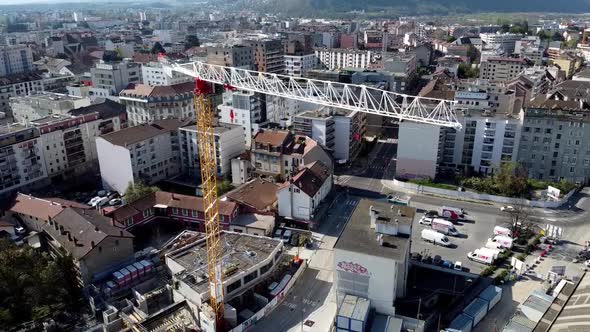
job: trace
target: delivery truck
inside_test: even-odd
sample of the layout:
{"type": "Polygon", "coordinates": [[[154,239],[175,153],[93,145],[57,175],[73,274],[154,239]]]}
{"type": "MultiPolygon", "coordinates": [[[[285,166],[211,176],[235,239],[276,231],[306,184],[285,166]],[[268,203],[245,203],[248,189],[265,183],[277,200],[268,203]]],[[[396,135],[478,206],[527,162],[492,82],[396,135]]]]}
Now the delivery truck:
{"type": "Polygon", "coordinates": [[[513,245],[513,239],[510,237],[501,235],[497,235],[492,238],[487,240],[489,241],[488,242],[496,243],[500,246],[496,246],[496,248],[498,248],[511,249],[513,245]]]}
{"type": "Polygon", "coordinates": [[[440,215],[451,220],[459,220],[464,218],[464,210],[460,208],[445,206],[444,206],[440,208],[440,215]]]}
{"type": "Polygon", "coordinates": [[[508,228],[500,226],[495,226],[493,232],[494,236],[499,235],[505,236],[512,237],[512,231],[508,228]]]}
{"type": "Polygon", "coordinates": [[[447,247],[451,245],[451,243],[447,237],[445,235],[433,230],[429,229],[424,229],[421,233],[421,238],[428,242],[431,242],[436,245],[436,244],[441,245],[447,247]]]}
{"type": "Polygon", "coordinates": [[[453,223],[447,220],[439,218],[435,218],[434,220],[433,218],[431,225],[432,229],[440,233],[447,235],[457,236],[460,234],[459,233],[454,226],[453,223]]]}
{"type": "Polygon", "coordinates": [[[489,265],[491,265],[497,257],[498,253],[492,249],[486,248],[479,248],[467,254],[467,258],[473,261],[484,264],[489,265]]]}

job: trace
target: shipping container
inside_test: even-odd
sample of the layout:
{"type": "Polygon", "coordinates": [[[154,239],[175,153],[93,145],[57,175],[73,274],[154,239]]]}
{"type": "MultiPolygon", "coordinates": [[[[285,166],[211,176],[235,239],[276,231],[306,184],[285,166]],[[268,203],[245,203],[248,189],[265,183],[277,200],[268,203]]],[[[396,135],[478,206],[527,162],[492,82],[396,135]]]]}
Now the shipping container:
{"type": "Polygon", "coordinates": [[[472,329],[473,325],[473,321],[472,317],[469,316],[464,314],[459,314],[451,323],[448,328],[454,331],[466,332],[470,332],[472,329]]]}
{"type": "Polygon", "coordinates": [[[351,295],[346,295],[339,309],[336,318],[336,324],[339,331],[347,331],[364,332],[366,329],[366,325],[370,306],[370,302],[368,299],[351,295]]]}
{"type": "Polygon", "coordinates": [[[144,267],[141,263],[137,262],[132,265],[137,269],[139,278],[140,277],[143,277],[144,273],[144,267]]]}
{"type": "Polygon", "coordinates": [[[119,287],[121,287],[125,285],[125,280],[124,275],[120,272],[118,271],[113,273],[113,277],[116,283],[119,287]]]}
{"type": "Polygon", "coordinates": [[[488,302],[479,298],[475,298],[463,311],[463,313],[469,316],[473,319],[473,327],[475,327],[485,316],[487,314],[488,302]]]}
{"type": "Polygon", "coordinates": [[[129,265],[125,268],[130,271],[131,275],[131,280],[137,280],[138,278],[138,272],[136,268],[132,265],[129,265]]]}
{"type": "Polygon", "coordinates": [[[485,290],[480,293],[479,298],[480,298],[488,302],[488,312],[500,301],[502,294],[502,288],[493,285],[489,285],[485,290]]]}
{"type": "Polygon", "coordinates": [[[118,271],[124,276],[125,284],[126,285],[128,285],[131,281],[131,273],[127,268],[123,268],[118,271]]]}
{"type": "Polygon", "coordinates": [[[145,275],[151,272],[153,268],[153,263],[151,261],[147,260],[143,260],[139,262],[144,266],[145,275]]]}

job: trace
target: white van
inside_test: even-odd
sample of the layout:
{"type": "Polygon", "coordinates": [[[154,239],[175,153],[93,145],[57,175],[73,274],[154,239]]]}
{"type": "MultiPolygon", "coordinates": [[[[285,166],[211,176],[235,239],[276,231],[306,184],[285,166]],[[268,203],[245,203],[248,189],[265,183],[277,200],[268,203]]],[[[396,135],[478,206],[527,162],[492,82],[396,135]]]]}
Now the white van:
{"type": "Polygon", "coordinates": [[[440,233],[447,235],[457,236],[460,234],[459,233],[454,226],[453,223],[447,220],[438,218],[434,218],[436,219],[433,219],[431,225],[432,229],[440,233]]]}
{"type": "Polygon", "coordinates": [[[481,248],[468,253],[467,256],[468,259],[477,262],[489,265],[491,265],[496,258],[497,256],[496,252],[495,252],[491,249],[485,248],[481,248]]]}
{"type": "Polygon", "coordinates": [[[282,243],[288,244],[290,240],[292,233],[292,231],[287,229],[283,234],[281,240],[284,242],[282,243]]]}
{"type": "Polygon", "coordinates": [[[436,245],[436,244],[448,247],[452,244],[451,243],[447,237],[445,235],[433,230],[429,229],[423,229],[421,235],[422,239],[423,239],[428,242],[431,242],[436,245]]]}
{"type": "Polygon", "coordinates": [[[512,237],[512,233],[511,230],[505,227],[499,226],[495,226],[494,229],[493,234],[496,235],[500,235],[505,236],[512,237]]]}
{"type": "Polygon", "coordinates": [[[513,240],[511,237],[500,235],[498,235],[491,239],[488,239],[488,242],[491,242],[499,244],[499,248],[511,249],[513,245],[513,240]]]}

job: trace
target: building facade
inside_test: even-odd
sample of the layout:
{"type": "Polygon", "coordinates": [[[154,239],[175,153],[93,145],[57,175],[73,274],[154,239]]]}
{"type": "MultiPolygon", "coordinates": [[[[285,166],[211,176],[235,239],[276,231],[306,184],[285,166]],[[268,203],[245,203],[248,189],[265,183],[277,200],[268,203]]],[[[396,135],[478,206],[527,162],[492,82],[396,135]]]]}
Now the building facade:
{"type": "Polygon", "coordinates": [[[33,57],[31,49],[26,45],[9,45],[0,47],[0,77],[21,73],[29,72],[33,70],[33,57]]]}
{"type": "Polygon", "coordinates": [[[298,77],[302,77],[307,71],[316,67],[317,63],[317,59],[315,54],[308,54],[304,55],[284,55],[285,69],[285,74],[291,76],[298,77]]]}
{"type": "Polygon", "coordinates": [[[479,78],[494,81],[506,81],[518,77],[525,68],[525,63],[523,59],[500,57],[490,57],[485,61],[481,61],[480,68],[479,78]]]}
{"type": "Polygon", "coordinates": [[[126,107],[130,125],[136,125],[169,118],[186,119],[195,119],[195,115],[193,99],[194,83],[190,82],[167,86],[151,86],[139,84],[130,89],[122,90],[119,96],[120,100],[126,107]]]}
{"type": "Polygon", "coordinates": [[[260,95],[252,92],[240,91],[234,91],[232,92],[227,92],[223,94],[223,103],[218,106],[219,114],[219,122],[226,124],[239,125],[243,127],[244,137],[244,145],[249,148],[251,146],[252,138],[267,121],[265,111],[266,107],[260,99],[260,95]]]}
{"type": "Polygon", "coordinates": [[[512,54],[515,50],[515,46],[516,42],[521,40],[524,37],[520,34],[504,33],[480,33],[480,37],[482,41],[486,44],[488,49],[496,50],[500,49],[504,51],[504,53],[508,55],[512,54]]]}
{"type": "Polygon", "coordinates": [[[363,69],[368,68],[377,61],[379,54],[373,51],[364,51],[349,49],[316,49],[315,54],[318,60],[319,64],[330,70],[346,68],[359,68],[363,69]]]}
{"type": "Polygon", "coordinates": [[[89,106],[91,102],[89,98],[74,97],[62,94],[43,92],[31,94],[27,96],[13,97],[10,99],[9,104],[12,110],[12,115],[15,121],[25,124],[43,118],[53,115],[62,115],[66,114],[72,109],[89,106]]]}
{"type": "Polygon", "coordinates": [[[254,69],[254,56],[252,47],[243,45],[219,45],[217,46],[211,46],[207,47],[207,63],[221,66],[232,67],[250,70],[254,69]]]}
{"type": "Polygon", "coordinates": [[[130,84],[139,84],[141,81],[141,77],[142,73],[140,64],[128,61],[121,61],[123,62],[106,63],[102,62],[95,65],[95,67],[91,68],[92,92],[94,95],[106,97],[118,95],[120,91],[126,88],[130,84]]]}
{"type": "Polygon", "coordinates": [[[285,69],[284,58],[283,60],[284,53],[284,49],[281,41],[277,39],[261,38],[257,38],[255,39],[245,40],[243,44],[252,48],[255,70],[268,73],[283,74],[285,69]]]}
{"type": "Polygon", "coordinates": [[[167,86],[190,82],[194,81],[194,78],[180,73],[176,71],[173,71],[163,67],[162,63],[158,62],[149,62],[151,63],[141,65],[142,80],[143,84],[154,86],[167,86]]]}

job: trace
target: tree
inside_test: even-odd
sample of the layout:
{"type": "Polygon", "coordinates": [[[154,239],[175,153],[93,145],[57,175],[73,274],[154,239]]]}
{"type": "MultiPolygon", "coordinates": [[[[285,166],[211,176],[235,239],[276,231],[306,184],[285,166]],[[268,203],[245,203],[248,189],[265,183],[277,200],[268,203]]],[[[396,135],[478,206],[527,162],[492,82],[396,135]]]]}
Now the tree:
{"type": "Polygon", "coordinates": [[[516,198],[512,200],[511,205],[509,205],[513,208],[505,210],[509,215],[511,227],[512,232],[515,236],[523,234],[527,231],[531,230],[532,225],[531,218],[531,212],[529,207],[525,203],[524,199],[520,198],[516,198]]]}
{"type": "Polygon", "coordinates": [[[234,188],[230,180],[226,179],[222,180],[217,183],[217,189],[218,195],[222,195],[228,192],[234,188]]]}
{"type": "Polygon", "coordinates": [[[156,192],[160,190],[158,187],[152,186],[151,187],[146,185],[141,182],[133,183],[129,182],[129,183],[124,195],[125,202],[128,204],[133,202],[150,194],[156,192]]]}
{"type": "Polygon", "coordinates": [[[479,76],[479,70],[467,64],[461,63],[459,65],[457,74],[459,78],[475,78],[479,76]]]}
{"type": "Polygon", "coordinates": [[[498,187],[498,189],[504,196],[513,197],[520,197],[526,195],[528,192],[528,186],[526,170],[525,170],[516,163],[512,162],[501,164],[500,171],[495,176],[495,182],[498,187]]]}
{"type": "Polygon", "coordinates": [[[447,42],[451,43],[455,41],[456,41],[457,38],[453,36],[448,36],[446,40],[447,42]]]}
{"type": "Polygon", "coordinates": [[[185,39],[185,50],[186,50],[193,47],[198,47],[200,46],[200,42],[197,36],[195,35],[187,35],[185,39]]]}
{"type": "Polygon", "coordinates": [[[166,53],[166,51],[163,46],[162,46],[160,42],[156,42],[152,48],[151,51],[152,54],[166,53]]]}
{"type": "Polygon", "coordinates": [[[557,31],[553,34],[552,39],[554,41],[564,41],[564,37],[558,32],[557,31]]]}

